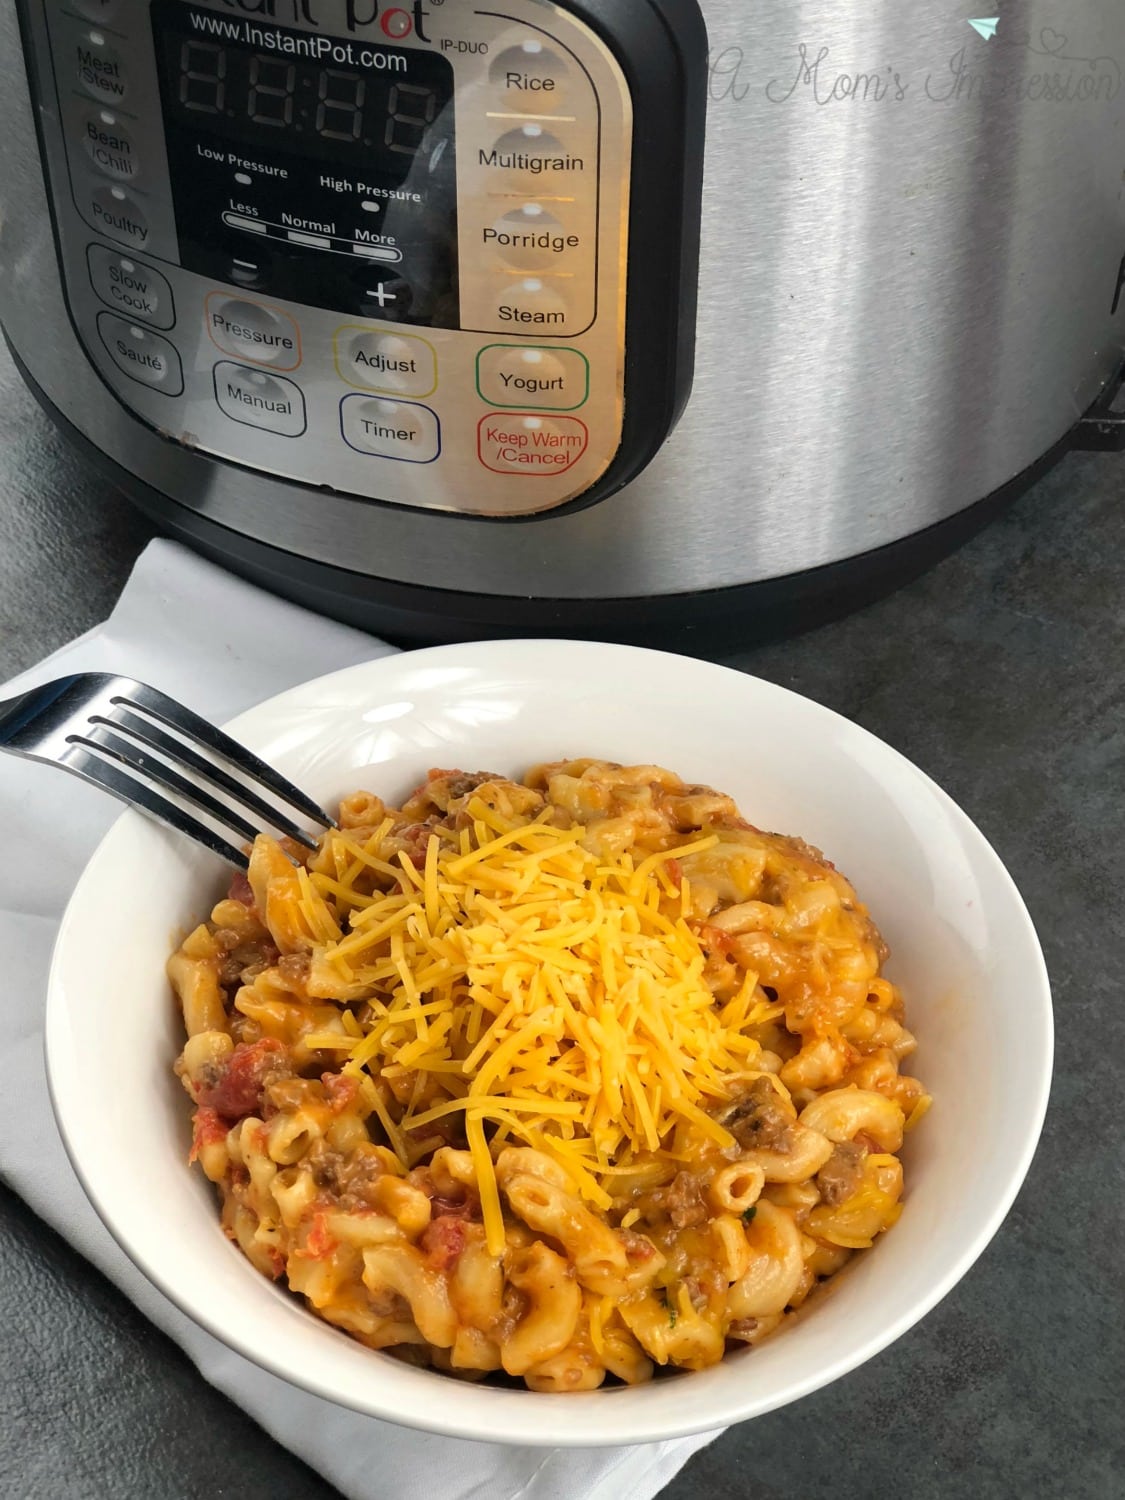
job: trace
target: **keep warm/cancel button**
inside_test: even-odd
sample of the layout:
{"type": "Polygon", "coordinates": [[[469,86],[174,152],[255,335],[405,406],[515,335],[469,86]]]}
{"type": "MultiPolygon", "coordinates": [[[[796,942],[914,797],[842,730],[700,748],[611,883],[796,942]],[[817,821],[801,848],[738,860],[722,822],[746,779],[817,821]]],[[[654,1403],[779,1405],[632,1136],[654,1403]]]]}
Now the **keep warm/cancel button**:
{"type": "Polygon", "coordinates": [[[582,421],[573,417],[504,413],[494,413],[480,421],[478,432],[478,449],[480,461],[493,472],[528,476],[560,474],[574,466],[585,453],[589,443],[589,431],[582,421]]]}

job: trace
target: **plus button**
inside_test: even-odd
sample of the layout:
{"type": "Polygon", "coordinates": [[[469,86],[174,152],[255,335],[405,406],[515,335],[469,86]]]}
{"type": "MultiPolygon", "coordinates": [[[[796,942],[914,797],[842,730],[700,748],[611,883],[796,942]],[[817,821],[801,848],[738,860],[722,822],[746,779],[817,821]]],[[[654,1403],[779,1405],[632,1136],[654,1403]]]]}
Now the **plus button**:
{"type": "Polygon", "coordinates": [[[397,299],[397,294],[389,291],[385,285],[380,284],[376,289],[369,289],[368,295],[373,299],[377,301],[381,309],[386,307],[388,303],[394,303],[397,299]]]}

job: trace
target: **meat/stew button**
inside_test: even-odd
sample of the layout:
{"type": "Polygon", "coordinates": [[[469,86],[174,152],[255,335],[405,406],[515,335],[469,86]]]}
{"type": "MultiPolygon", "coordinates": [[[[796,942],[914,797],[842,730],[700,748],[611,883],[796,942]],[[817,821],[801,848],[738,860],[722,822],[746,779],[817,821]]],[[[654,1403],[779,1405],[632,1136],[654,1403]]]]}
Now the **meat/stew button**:
{"type": "Polygon", "coordinates": [[[582,458],[589,444],[588,427],[577,418],[561,416],[544,416],[528,413],[494,412],[480,422],[478,432],[478,452],[481,463],[495,473],[529,476],[544,476],[561,474],[571,468],[582,458]]]}

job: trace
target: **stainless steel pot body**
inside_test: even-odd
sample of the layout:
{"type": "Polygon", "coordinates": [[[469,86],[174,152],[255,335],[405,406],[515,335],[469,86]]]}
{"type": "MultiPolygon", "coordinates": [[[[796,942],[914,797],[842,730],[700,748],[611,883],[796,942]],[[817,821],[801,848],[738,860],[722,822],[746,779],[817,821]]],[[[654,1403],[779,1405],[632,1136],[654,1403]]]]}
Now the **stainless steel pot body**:
{"type": "MultiPolygon", "coordinates": [[[[1058,442],[1105,388],[1125,355],[1125,9],[1118,0],[1007,0],[996,36],[945,9],[843,0],[703,0],[711,50],[697,359],[693,395],[679,426],[641,478],[588,509],[505,523],[367,504],[214,461],[165,440],[128,414],[94,375],[70,323],[61,289],[43,168],[63,170],[56,118],[44,99],[36,126],[13,7],[0,10],[0,77],[8,112],[0,182],[0,321],[29,375],[58,411],[112,461],[180,510],[299,557],[397,583],[500,596],[566,599],[641,598],[756,584],[861,555],[934,525],[1004,486],[1058,442]]],[[[24,19],[35,41],[40,9],[30,3],[24,19]]]]}

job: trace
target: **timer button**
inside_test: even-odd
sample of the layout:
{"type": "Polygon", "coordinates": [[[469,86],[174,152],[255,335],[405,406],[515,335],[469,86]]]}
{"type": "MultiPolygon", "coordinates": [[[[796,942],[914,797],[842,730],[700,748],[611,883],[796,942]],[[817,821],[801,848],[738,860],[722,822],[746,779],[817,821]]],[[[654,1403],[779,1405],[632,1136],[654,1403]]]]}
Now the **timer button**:
{"type": "Polygon", "coordinates": [[[159,335],[112,313],[102,312],[97,317],[98,332],[103,344],[117,368],[131,379],[172,397],[182,394],[184,386],[181,362],[178,352],[170,342],[159,335]]]}
{"type": "Polygon", "coordinates": [[[553,288],[537,277],[529,277],[505,287],[495,299],[494,312],[495,321],[501,330],[533,333],[554,332],[564,335],[570,321],[570,310],[564,298],[553,288]]]}
{"type": "Polygon", "coordinates": [[[566,61],[536,36],[528,38],[504,49],[494,60],[490,69],[490,80],[505,105],[522,113],[550,116],[563,99],[571,71],[566,61]]]}
{"type": "Polygon", "coordinates": [[[418,397],[430,396],[437,387],[437,356],[431,345],[420,338],[400,334],[382,333],[346,326],[337,330],[334,341],[337,372],[342,380],[359,388],[395,395],[418,397]]]}
{"type": "Polygon", "coordinates": [[[574,410],[584,405],[589,397],[590,367],[587,358],[579,350],[542,348],[530,346],[492,345],[480,351],[477,362],[477,389],[482,399],[493,406],[519,409],[574,410]]]}
{"type": "Polygon", "coordinates": [[[167,329],[173,327],[175,316],[172,289],[163,275],[121,253],[99,245],[90,245],[87,250],[87,259],[92,287],[100,300],[129,318],[138,319],[157,327],[167,329]]]}
{"type": "Polygon", "coordinates": [[[216,400],[223,413],[234,421],[279,435],[292,438],[301,436],[307,428],[304,394],[295,383],[280,376],[226,361],[215,364],[213,375],[216,400]]]}
{"type": "Polygon", "coordinates": [[[105,186],[95,190],[90,198],[89,219],[94,227],[113,239],[141,248],[147,244],[149,229],[147,219],[137,202],[120,187],[105,186]]]}
{"type": "Polygon", "coordinates": [[[355,395],[345,397],[341,403],[341,429],[344,440],[353,449],[361,454],[402,462],[425,464],[435,462],[441,451],[440,421],[433,411],[423,405],[355,395]]]}
{"type": "Polygon", "coordinates": [[[254,364],[267,364],[281,370],[293,370],[300,364],[302,356],[299,330],[294,320],[281,310],[242,298],[228,298],[220,293],[212,293],[206,298],[205,319],[208,333],[213,343],[222,351],[254,364]]]}
{"type": "Polygon", "coordinates": [[[495,473],[531,477],[545,477],[564,473],[578,463],[589,446],[589,433],[585,423],[576,418],[561,416],[553,417],[502,412],[489,414],[478,426],[478,452],[480,463],[495,473]]]}
{"type": "Polygon", "coordinates": [[[93,97],[111,103],[121,103],[128,93],[128,81],[124,63],[119,53],[99,31],[91,30],[80,35],[76,42],[75,64],[77,81],[81,89],[93,97]]]}
{"type": "Polygon", "coordinates": [[[131,181],[139,172],[139,160],[132,138],[110,111],[102,110],[88,115],[82,124],[82,141],[84,149],[95,166],[106,175],[122,181],[131,181]]]}

